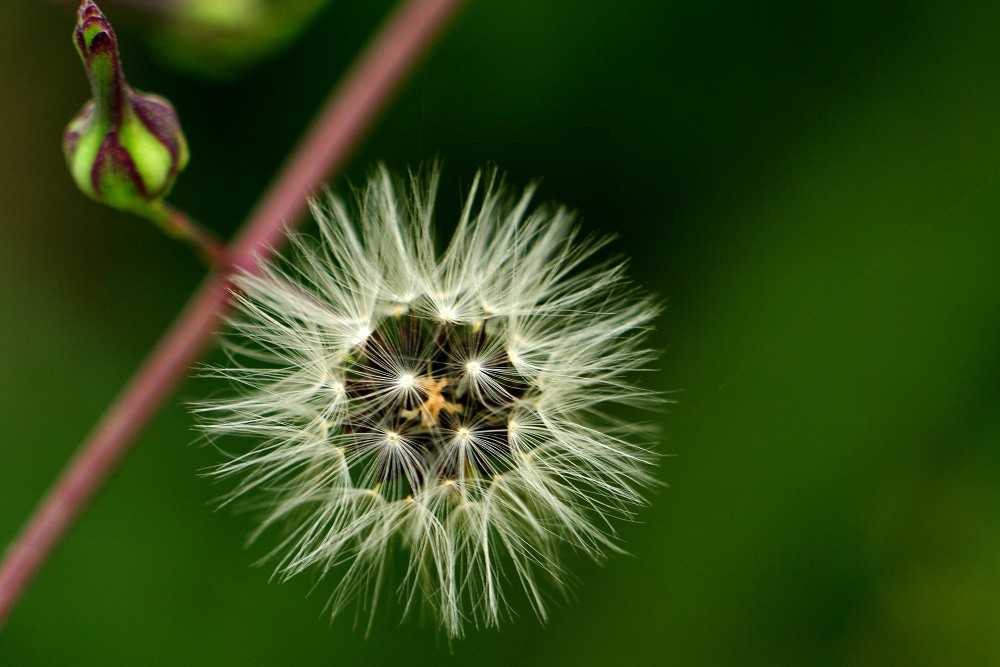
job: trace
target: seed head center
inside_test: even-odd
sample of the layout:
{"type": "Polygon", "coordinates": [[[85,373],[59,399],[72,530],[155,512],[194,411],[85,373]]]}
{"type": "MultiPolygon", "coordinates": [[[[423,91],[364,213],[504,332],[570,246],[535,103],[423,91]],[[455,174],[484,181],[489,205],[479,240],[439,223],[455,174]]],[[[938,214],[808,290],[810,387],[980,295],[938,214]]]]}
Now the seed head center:
{"type": "Polygon", "coordinates": [[[429,375],[417,378],[416,382],[426,395],[426,399],[423,404],[412,410],[405,409],[401,410],[401,416],[407,419],[420,418],[421,425],[425,428],[440,427],[441,410],[444,410],[450,414],[454,414],[463,411],[463,405],[449,402],[444,396],[442,390],[450,383],[448,378],[435,379],[429,375]]]}

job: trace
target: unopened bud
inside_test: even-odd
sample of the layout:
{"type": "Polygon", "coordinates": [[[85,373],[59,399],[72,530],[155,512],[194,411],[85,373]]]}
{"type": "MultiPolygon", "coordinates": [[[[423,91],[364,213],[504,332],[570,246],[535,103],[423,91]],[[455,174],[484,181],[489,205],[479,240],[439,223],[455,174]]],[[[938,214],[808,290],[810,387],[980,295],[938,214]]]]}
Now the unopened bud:
{"type": "Polygon", "coordinates": [[[189,154],[176,112],[171,104],[163,98],[134,90],[127,84],[121,66],[115,33],[107,19],[92,0],[82,0],[73,38],[87,72],[93,97],[69,124],[64,136],[64,152],[72,175],[79,188],[91,198],[117,209],[143,214],[159,202],[170,190],[179,172],[186,166],[189,154]]]}

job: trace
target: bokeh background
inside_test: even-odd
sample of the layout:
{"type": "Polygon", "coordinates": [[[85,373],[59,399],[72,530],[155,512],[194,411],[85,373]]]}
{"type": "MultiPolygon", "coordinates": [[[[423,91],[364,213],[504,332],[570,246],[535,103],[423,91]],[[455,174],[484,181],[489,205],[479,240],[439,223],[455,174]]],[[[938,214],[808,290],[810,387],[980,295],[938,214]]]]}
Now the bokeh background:
{"type": "MultiPolygon", "coordinates": [[[[191,379],[155,421],[31,588],[0,637],[2,665],[269,665],[1000,664],[1000,39],[1000,3],[983,0],[710,1],[474,0],[411,80],[333,187],[362,182],[376,160],[401,170],[437,155],[444,159],[441,218],[452,217],[476,167],[496,162],[515,184],[542,178],[541,197],[574,205],[588,230],[618,234],[613,251],[631,256],[631,274],[667,303],[652,343],[663,351],[659,372],[646,379],[676,402],[651,418],[662,425],[662,487],[622,534],[630,554],[599,565],[578,561],[576,600],[556,610],[545,628],[520,604],[515,621],[449,645],[429,625],[399,621],[391,605],[366,640],[348,616],[328,624],[324,583],[269,583],[269,568],[252,566],[265,548],[242,548],[253,520],[212,509],[223,488],[198,474],[220,459],[211,447],[199,446],[183,402],[220,389],[209,380],[191,379]]],[[[12,537],[71,453],[204,276],[197,259],[141,222],[99,208],[74,190],[61,161],[59,133],[88,95],[83,72],[69,39],[73,10],[56,2],[6,0],[0,30],[0,545],[12,537]]],[[[171,199],[226,236],[236,229],[316,108],[392,3],[333,0],[285,51],[227,78],[197,76],[164,60],[147,37],[158,25],[132,12],[116,22],[130,81],[170,97],[181,112],[194,157],[171,199]]]]}

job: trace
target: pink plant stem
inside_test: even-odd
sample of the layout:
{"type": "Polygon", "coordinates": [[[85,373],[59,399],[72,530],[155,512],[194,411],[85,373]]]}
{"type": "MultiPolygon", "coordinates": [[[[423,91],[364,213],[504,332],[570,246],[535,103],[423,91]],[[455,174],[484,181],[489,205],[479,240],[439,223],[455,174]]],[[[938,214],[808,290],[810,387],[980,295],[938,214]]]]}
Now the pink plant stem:
{"type": "Polygon", "coordinates": [[[308,196],[340,167],[424,50],[462,4],[463,0],[409,0],[382,28],[356,62],[340,87],[336,90],[278,178],[247,221],[240,236],[230,246],[223,264],[209,277],[87,438],[6,554],[0,569],[0,626],[46,559],[160,406],[172,395],[192,363],[204,352],[229,305],[232,271],[255,271],[259,260],[268,258],[282,242],[287,229],[305,213],[308,196]]]}

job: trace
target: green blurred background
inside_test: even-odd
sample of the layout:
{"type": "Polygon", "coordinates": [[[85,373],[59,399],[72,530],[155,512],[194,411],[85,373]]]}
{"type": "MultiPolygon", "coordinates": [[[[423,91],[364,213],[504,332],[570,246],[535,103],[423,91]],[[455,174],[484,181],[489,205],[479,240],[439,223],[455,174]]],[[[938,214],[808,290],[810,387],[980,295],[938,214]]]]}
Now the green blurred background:
{"type": "MultiPolygon", "coordinates": [[[[600,566],[576,561],[577,595],[542,628],[525,607],[498,631],[474,631],[452,647],[419,621],[397,625],[396,606],[380,617],[367,641],[346,616],[328,626],[325,582],[268,583],[269,569],[251,566],[265,549],[242,549],[252,519],[212,509],[222,488],[197,474],[220,459],[214,449],[199,446],[182,402],[220,389],[208,380],[190,380],[152,426],[37,579],[0,637],[2,665],[445,664],[506,665],[751,664],[1000,664],[1000,39],[1000,3],[989,1],[832,1],[477,0],[462,14],[333,185],[362,182],[376,160],[401,170],[439,154],[445,161],[441,217],[453,215],[476,167],[495,161],[516,184],[542,177],[541,197],[576,206],[587,229],[618,234],[613,250],[631,256],[632,275],[667,302],[652,343],[663,351],[660,371],[646,379],[677,402],[660,414],[663,487],[622,534],[630,553],[600,566]]],[[[83,72],[69,39],[73,13],[52,2],[7,0],[0,29],[0,545],[12,537],[55,475],[204,275],[191,253],[140,222],[101,208],[75,191],[62,165],[59,133],[88,95],[83,72]]],[[[194,155],[171,199],[227,236],[237,227],[317,106],[392,3],[333,1],[286,52],[229,81],[205,80],[170,68],[147,47],[142,21],[117,22],[129,80],[176,102],[194,155]]]]}

